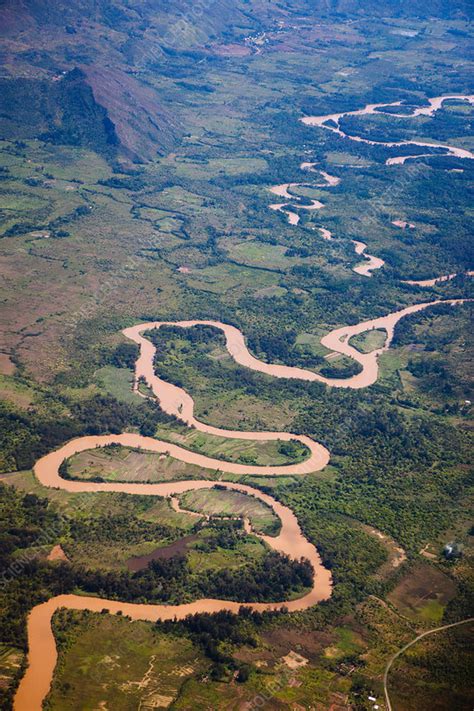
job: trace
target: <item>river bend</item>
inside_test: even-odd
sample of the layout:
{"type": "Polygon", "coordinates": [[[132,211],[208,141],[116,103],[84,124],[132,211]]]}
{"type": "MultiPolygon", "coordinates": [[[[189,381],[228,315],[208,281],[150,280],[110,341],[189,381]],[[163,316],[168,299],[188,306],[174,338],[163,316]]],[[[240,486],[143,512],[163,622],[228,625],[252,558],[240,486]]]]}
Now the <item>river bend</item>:
{"type": "MultiPolygon", "coordinates": [[[[183,449],[177,445],[132,433],[77,438],[41,458],[34,467],[34,473],[42,485],[72,492],[120,492],[132,495],[172,496],[186,491],[213,487],[215,482],[208,480],[184,481],[148,484],[64,480],[58,470],[65,459],[78,452],[112,443],[141,448],[148,451],[167,453],[185,462],[234,474],[303,474],[323,468],[329,460],[328,450],[308,437],[288,433],[246,432],[220,429],[201,422],[194,415],[194,400],[181,388],[163,380],[155,374],[153,364],[155,348],[142,332],[166,325],[173,325],[185,328],[200,324],[214,326],[224,333],[228,352],[238,364],[270,376],[322,382],[334,387],[357,388],[367,387],[378,379],[378,356],[390,346],[396,323],[403,317],[439,303],[459,304],[465,300],[439,300],[407,307],[382,317],[333,330],[321,339],[322,345],[335,352],[349,356],[361,364],[362,372],[347,379],[328,379],[305,369],[261,362],[248,351],[242,331],[233,326],[214,321],[196,320],[174,322],[151,322],[124,329],[123,334],[141,347],[135,370],[135,383],[141,376],[147,382],[163,410],[178,417],[190,426],[207,433],[234,438],[263,440],[296,438],[310,448],[310,458],[294,465],[258,467],[225,462],[183,449]],[[351,337],[375,328],[386,330],[387,338],[384,347],[364,355],[348,344],[351,337]]],[[[204,599],[180,605],[138,604],[72,594],[56,596],[33,608],[27,622],[28,648],[27,668],[14,699],[14,711],[40,711],[51,684],[57,660],[57,653],[51,622],[54,612],[60,608],[120,613],[133,619],[148,620],[180,619],[189,614],[225,610],[237,612],[243,603],[214,599],[204,599]]],[[[271,496],[253,487],[235,482],[226,482],[227,488],[256,497],[272,508],[283,524],[279,536],[258,536],[273,549],[296,559],[308,558],[314,572],[313,588],[298,600],[243,604],[255,610],[266,611],[285,608],[291,611],[304,610],[330,597],[332,588],[331,573],[323,564],[315,546],[306,539],[293,512],[271,496]]]]}

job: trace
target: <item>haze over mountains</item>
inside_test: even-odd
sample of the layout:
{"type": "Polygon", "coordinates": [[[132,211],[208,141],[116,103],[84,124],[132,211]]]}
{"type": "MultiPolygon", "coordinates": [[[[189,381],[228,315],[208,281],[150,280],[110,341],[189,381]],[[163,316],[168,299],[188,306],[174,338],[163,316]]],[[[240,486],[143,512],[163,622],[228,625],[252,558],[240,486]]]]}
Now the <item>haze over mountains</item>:
{"type": "MultiPolygon", "coordinates": [[[[0,109],[0,135],[7,137],[41,138],[52,142],[90,147],[109,157],[120,155],[134,161],[148,160],[157,153],[167,153],[182,135],[179,105],[154,87],[146,78],[146,72],[167,72],[166,63],[177,53],[189,52],[196,61],[212,62],[213,57],[249,50],[244,38],[279,29],[282,23],[303,23],[303,33],[310,30],[308,15],[323,22],[334,20],[339,21],[389,14],[399,17],[418,17],[427,14],[426,4],[420,1],[324,0],[317,2],[298,0],[290,4],[269,2],[262,0],[202,0],[198,2],[114,2],[86,0],[70,3],[59,0],[18,2],[7,0],[0,5],[0,36],[3,40],[0,109]]],[[[429,12],[433,17],[466,19],[470,2],[437,0],[430,3],[429,12]]]]}

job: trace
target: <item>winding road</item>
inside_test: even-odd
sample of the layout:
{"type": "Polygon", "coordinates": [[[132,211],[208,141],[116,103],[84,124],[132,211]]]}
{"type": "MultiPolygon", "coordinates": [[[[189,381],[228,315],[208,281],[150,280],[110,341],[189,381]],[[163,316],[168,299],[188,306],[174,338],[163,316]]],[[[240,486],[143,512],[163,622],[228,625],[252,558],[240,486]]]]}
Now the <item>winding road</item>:
{"type": "Polygon", "coordinates": [[[384,692],[386,703],[387,711],[393,711],[388,690],[388,676],[391,668],[396,659],[412,646],[422,639],[435,633],[462,625],[474,622],[474,617],[472,617],[467,619],[435,628],[422,633],[408,643],[393,655],[389,660],[385,669],[383,680],[384,688],[384,692]]]}

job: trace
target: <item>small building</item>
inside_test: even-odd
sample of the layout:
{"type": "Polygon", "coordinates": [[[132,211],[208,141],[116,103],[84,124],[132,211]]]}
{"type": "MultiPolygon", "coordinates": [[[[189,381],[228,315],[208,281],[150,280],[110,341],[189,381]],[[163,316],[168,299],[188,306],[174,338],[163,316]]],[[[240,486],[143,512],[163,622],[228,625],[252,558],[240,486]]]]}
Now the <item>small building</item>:
{"type": "Polygon", "coordinates": [[[463,545],[455,542],[449,542],[444,546],[443,551],[443,555],[447,560],[451,560],[462,557],[463,552],[463,545]]]}

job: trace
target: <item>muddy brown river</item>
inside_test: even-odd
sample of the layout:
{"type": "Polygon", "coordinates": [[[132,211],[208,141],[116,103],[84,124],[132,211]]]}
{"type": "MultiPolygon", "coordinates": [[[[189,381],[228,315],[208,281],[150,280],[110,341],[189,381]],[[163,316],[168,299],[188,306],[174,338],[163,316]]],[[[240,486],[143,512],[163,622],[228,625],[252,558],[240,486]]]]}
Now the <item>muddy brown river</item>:
{"type": "MultiPolygon", "coordinates": [[[[456,146],[420,141],[381,142],[347,134],[340,129],[340,122],[345,116],[380,115],[387,115],[399,118],[415,118],[419,116],[433,116],[435,112],[441,109],[446,100],[463,100],[474,106],[474,95],[446,95],[427,99],[428,106],[416,108],[410,113],[385,114],[381,109],[402,106],[401,101],[381,104],[369,104],[361,109],[319,116],[310,116],[299,119],[306,125],[327,129],[347,139],[372,145],[382,145],[390,148],[410,145],[443,149],[446,155],[451,155],[456,157],[474,159],[474,154],[468,150],[456,146]]],[[[352,240],[357,255],[363,256],[367,260],[353,267],[353,271],[362,276],[371,277],[373,271],[384,266],[384,259],[366,253],[367,244],[357,240],[352,240]]],[[[340,183],[340,179],[316,168],[317,163],[305,161],[300,164],[300,170],[320,174],[326,183],[314,183],[314,187],[334,187],[340,183]]],[[[300,201],[299,197],[290,192],[291,188],[300,185],[310,185],[307,183],[287,183],[269,187],[271,193],[289,200],[300,201]]],[[[289,223],[295,226],[299,224],[300,218],[296,211],[288,209],[288,202],[269,205],[270,209],[282,212],[287,215],[289,223]]],[[[409,160],[414,160],[419,157],[431,157],[429,153],[390,157],[386,161],[387,166],[402,165],[409,160]]],[[[446,277],[406,282],[417,286],[432,286],[439,282],[451,279],[456,275],[447,275],[446,277]]],[[[325,205],[314,199],[310,206],[294,205],[295,208],[320,209],[325,205]]],[[[332,239],[331,232],[324,228],[318,228],[324,239],[332,239]]]]}
{"type": "MultiPolygon", "coordinates": [[[[194,400],[183,389],[159,378],[153,368],[155,347],[142,333],[168,324],[186,328],[199,324],[211,325],[225,333],[227,351],[238,364],[272,377],[324,382],[327,386],[358,389],[376,383],[378,375],[378,357],[390,346],[396,324],[401,318],[439,303],[460,304],[465,300],[455,299],[413,305],[379,318],[335,329],[321,339],[321,344],[334,353],[344,354],[358,362],[362,368],[360,373],[346,379],[331,379],[301,368],[262,362],[249,353],[242,332],[234,326],[212,321],[149,322],[124,329],[124,335],[139,345],[140,351],[135,370],[135,388],[140,377],[144,378],[163,410],[201,431],[230,438],[260,440],[297,439],[308,447],[311,455],[301,463],[278,466],[254,466],[229,463],[186,450],[178,445],[131,433],[78,438],[40,459],[34,467],[35,476],[45,486],[72,492],[121,492],[129,494],[169,497],[186,491],[213,487],[215,482],[208,480],[186,481],[146,484],[74,481],[61,478],[58,468],[65,459],[78,452],[114,443],[154,452],[166,453],[185,462],[225,473],[269,475],[285,474],[300,475],[322,469],[329,461],[329,450],[308,437],[281,432],[246,432],[220,429],[199,421],[194,415],[194,400]],[[367,354],[361,353],[349,344],[349,338],[372,329],[383,329],[388,334],[384,346],[367,354]]],[[[304,610],[330,597],[332,589],[331,573],[323,565],[316,548],[303,534],[294,513],[268,494],[247,485],[234,482],[224,482],[227,488],[256,497],[272,508],[282,522],[280,534],[274,537],[259,535],[271,548],[295,559],[307,558],[314,569],[314,582],[311,590],[297,600],[263,603],[244,603],[204,598],[184,605],[136,604],[79,595],[60,595],[34,607],[28,617],[28,653],[27,668],[14,699],[14,711],[40,711],[50,687],[57,660],[57,652],[51,625],[52,615],[60,608],[121,613],[137,620],[181,619],[189,614],[225,610],[237,612],[243,604],[257,611],[276,610],[284,607],[290,611],[304,610]]],[[[339,120],[346,115],[378,113],[380,108],[399,103],[369,105],[358,111],[302,119],[307,125],[318,126],[334,131],[352,140],[375,144],[371,140],[345,135],[339,127],[339,120]],[[335,125],[326,125],[331,119],[335,125]]],[[[400,143],[383,143],[387,146],[414,145],[445,148],[449,154],[464,158],[474,158],[474,154],[457,147],[414,141],[405,141],[400,143]]],[[[440,108],[446,99],[455,98],[474,102],[474,96],[447,96],[430,99],[429,106],[415,110],[410,116],[431,115],[440,108]]],[[[291,183],[273,187],[272,192],[286,198],[294,198],[289,191],[291,183]]],[[[366,255],[369,261],[359,267],[367,274],[382,265],[374,262],[378,258],[366,255]]],[[[410,283],[426,286],[455,276],[449,275],[440,278],[410,283]]],[[[336,186],[340,180],[320,171],[328,186],[336,186]]],[[[298,223],[299,215],[284,209],[293,225],[298,223]]],[[[302,163],[302,169],[314,172],[314,163],[302,163]]],[[[356,249],[360,255],[366,250],[364,243],[356,242],[356,249]]],[[[308,209],[320,209],[323,205],[314,200],[308,209]]],[[[330,239],[330,232],[320,227],[324,238],[330,239]]],[[[407,157],[388,160],[402,163],[407,157]]],[[[286,204],[271,207],[282,210],[286,204]]]]}
{"type": "MultiPolygon", "coordinates": [[[[435,142],[410,140],[395,142],[386,142],[376,141],[358,136],[346,134],[340,127],[340,122],[345,116],[378,115],[386,115],[381,109],[403,105],[399,100],[398,102],[375,104],[369,104],[361,109],[320,116],[308,116],[300,119],[305,125],[324,128],[352,141],[374,145],[379,145],[393,148],[412,145],[428,148],[439,148],[444,150],[445,154],[464,159],[474,159],[474,155],[471,151],[455,146],[435,142]]],[[[388,114],[398,118],[414,118],[418,116],[431,116],[440,109],[446,100],[463,100],[474,106],[474,95],[446,95],[427,99],[429,106],[415,109],[411,114],[388,114]]],[[[401,156],[387,159],[386,165],[403,164],[406,160],[418,157],[419,156],[401,156]]]]}
{"type": "Polygon", "coordinates": [[[363,276],[372,277],[372,271],[380,268],[385,264],[384,260],[373,255],[366,253],[367,245],[364,243],[356,240],[352,240],[355,247],[355,253],[364,257],[367,261],[353,267],[353,271],[363,276]]]}
{"type": "MultiPolygon", "coordinates": [[[[454,273],[446,275],[423,280],[406,280],[402,283],[424,287],[431,287],[436,285],[436,284],[445,282],[453,279],[461,275],[457,273],[454,273]]],[[[474,271],[468,271],[463,274],[465,276],[474,277],[474,271]]]]}
{"type": "MultiPolygon", "coordinates": [[[[174,414],[201,431],[226,437],[263,440],[273,438],[286,439],[297,438],[310,448],[310,458],[295,465],[256,467],[225,462],[183,449],[177,445],[130,433],[77,438],[40,459],[34,467],[35,475],[43,486],[63,489],[69,492],[110,492],[169,497],[186,491],[213,487],[215,482],[208,480],[186,481],[146,484],[74,481],[60,478],[59,468],[64,459],[82,451],[113,443],[142,448],[147,451],[166,452],[181,460],[201,466],[239,474],[302,474],[322,468],[329,460],[329,453],[324,447],[305,436],[296,436],[288,433],[246,432],[219,429],[201,422],[194,417],[194,401],[182,388],[161,380],[154,372],[153,361],[155,349],[152,343],[142,335],[144,331],[174,322],[150,322],[125,329],[123,333],[140,346],[140,354],[136,363],[135,378],[143,377],[166,412],[174,414]]],[[[49,690],[57,659],[56,645],[51,627],[52,614],[60,608],[96,611],[108,610],[113,614],[119,612],[134,619],[151,620],[181,618],[193,613],[226,610],[237,612],[243,603],[206,598],[184,605],[138,604],[78,595],[61,595],[33,608],[28,618],[28,664],[14,700],[14,711],[39,711],[49,690]]],[[[219,322],[195,320],[176,322],[172,325],[187,328],[202,323],[224,331],[228,353],[241,365],[274,377],[321,381],[336,387],[360,388],[375,383],[378,373],[378,355],[389,347],[396,323],[405,316],[442,302],[438,301],[411,306],[377,319],[336,329],[322,338],[320,343],[333,351],[350,356],[362,364],[362,372],[347,379],[329,379],[303,369],[259,361],[248,351],[242,331],[233,326],[219,322]],[[386,329],[387,337],[384,347],[367,354],[362,354],[348,344],[349,338],[373,328],[386,329]]],[[[260,611],[286,608],[290,611],[304,610],[330,597],[332,588],[331,572],[323,566],[316,548],[303,534],[294,513],[271,496],[245,484],[226,482],[227,488],[257,497],[272,508],[281,521],[281,533],[275,537],[259,535],[270,547],[295,559],[307,558],[315,571],[313,587],[307,594],[295,600],[266,603],[244,603],[248,607],[260,611]]],[[[452,300],[442,303],[459,304],[465,300],[452,300]]]]}

